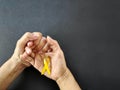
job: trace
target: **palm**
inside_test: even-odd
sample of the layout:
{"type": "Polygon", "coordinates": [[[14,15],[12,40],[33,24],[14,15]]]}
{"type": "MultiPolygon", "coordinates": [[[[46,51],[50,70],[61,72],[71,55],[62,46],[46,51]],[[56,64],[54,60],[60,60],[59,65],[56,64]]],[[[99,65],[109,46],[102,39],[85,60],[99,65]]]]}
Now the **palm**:
{"type": "MultiPolygon", "coordinates": [[[[62,53],[58,51],[58,52],[52,54],[52,55],[49,68],[50,68],[51,74],[50,75],[46,72],[45,71],[45,76],[46,76],[54,80],[55,80],[65,72],[64,68],[65,68],[66,65],[63,65],[66,63],[60,60],[63,60],[60,58],[64,58],[64,56],[60,54],[62,53]],[[64,63],[61,63],[62,62],[64,63]]],[[[43,57],[41,55],[37,53],[34,59],[34,62],[32,64],[37,70],[41,72],[44,66],[43,60],[44,59],[40,57],[43,57]]]]}
{"type": "Polygon", "coordinates": [[[59,77],[66,71],[64,70],[66,65],[65,64],[64,59],[63,61],[64,57],[61,53],[63,52],[57,51],[58,52],[54,53],[51,59],[52,68],[51,69],[51,78],[54,80],[58,79],[58,77],[59,77]]]}

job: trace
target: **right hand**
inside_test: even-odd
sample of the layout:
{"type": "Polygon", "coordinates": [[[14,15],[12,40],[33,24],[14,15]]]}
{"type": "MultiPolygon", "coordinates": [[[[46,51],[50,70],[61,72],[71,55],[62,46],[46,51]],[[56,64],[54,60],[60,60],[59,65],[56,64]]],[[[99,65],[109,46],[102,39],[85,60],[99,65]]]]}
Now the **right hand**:
{"type": "MultiPolygon", "coordinates": [[[[55,81],[61,77],[66,72],[67,68],[64,55],[63,52],[60,47],[57,41],[48,36],[47,38],[47,42],[45,44],[45,41],[42,45],[41,43],[42,47],[42,48],[40,52],[42,51],[44,53],[39,54],[41,53],[36,53],[35,55],[34,62],[30,62],[37,70],[41,72],[43,67],[43,57],[45,56],[49,56],[51,58],[50,67],[51,74],[49,76],[46,72],[45,75],[45,76],[49,77],[51,79],[55,80],[55,81]]],[[[40,46],[39,47],[40,49],[40,46]]]]}
{"type": "Polygon", "coordinates": [[[51,58],[51,64],[50,62],[51,66],[51,73],[49,77],[49,75],[45,75],[54,80],[56,80],[63,75],[64,75],[65,71],[66,73],[67,68],[65,60],[64,54],[57,41],[48,36],[47,38],[47,42],[49,46],[50,45],[51,52],[44,53],[47,55],[45,56],[50,56],[51,58]]]}

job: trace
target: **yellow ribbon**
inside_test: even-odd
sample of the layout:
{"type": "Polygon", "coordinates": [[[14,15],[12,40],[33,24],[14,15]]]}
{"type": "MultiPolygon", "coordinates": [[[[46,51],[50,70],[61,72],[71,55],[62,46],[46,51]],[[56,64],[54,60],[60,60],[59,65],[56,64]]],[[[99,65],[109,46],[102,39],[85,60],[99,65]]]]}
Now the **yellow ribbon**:
{"type": "Polygon", "coordinates": [[[47,71],[47,72],[50,76],[50,72],[51,73],[49,68],[50,58],[46,56],[44,58],[44,66],[41,72],[41,76],[42,75],[47,71]]]}

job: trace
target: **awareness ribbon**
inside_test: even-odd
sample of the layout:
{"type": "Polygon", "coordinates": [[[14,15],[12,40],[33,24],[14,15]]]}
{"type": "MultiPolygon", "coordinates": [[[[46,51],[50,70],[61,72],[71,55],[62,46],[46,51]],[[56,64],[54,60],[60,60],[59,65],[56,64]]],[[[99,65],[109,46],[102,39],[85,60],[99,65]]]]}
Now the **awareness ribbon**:
{"type": "Polygon", "coordinates": [[[50,73],[49,63],[50,65],[50,58],[46,56],[44,58],[44,66],[41,72],[41,76],[42,75],[47,71],[47,72],[50,76],[51,71],[50,73]]]}

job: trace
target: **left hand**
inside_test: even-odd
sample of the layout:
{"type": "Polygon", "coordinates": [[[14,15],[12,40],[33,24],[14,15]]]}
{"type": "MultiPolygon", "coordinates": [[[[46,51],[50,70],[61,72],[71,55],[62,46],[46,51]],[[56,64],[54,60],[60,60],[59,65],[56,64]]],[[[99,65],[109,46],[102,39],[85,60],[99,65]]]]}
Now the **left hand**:
{"type": "MultiPolygon", "coordinates": [[[[32,33],[28,32],[24,34],[17,42],[16,47],[13,54],[11,58],[13,58],[13,59],[18,61],[19,63],[25,65],[23,66],[27,67],[31,65],[29,62],[30,61],[34,60],[32,59],[34,58],[32,58],[25,52],[25,48],[27,44],[27,42],[32,41],[34,42],[34,46],[38,46],[37,45],[41,39],[42,35],[41,33],[36,33],[38,32],[32,33]]],[[[31,52],[33,51],[28,51],[31,52]]]]}
{"type": "Polygon", "coordinates": [[[31,60],[27,61],[34,67],[38,70],[41,71],[43,67],[43,59],[45,55],[45,52],[47,52],[49,48],[49,44],[48,46],[47,41],[45,37],[42,37],[41,41],[39,43],[36,47],[33,45],[32,44],[33,42],[32,41],[28,42],[26,47],[25,48],[25,53],[27,53],[27,55],[28,55],[32,58],[34,59],[30,61],[31,60]],[[32,48],[33,47],[35,48],[32,48]],[[30,52],[31,51],[33,52],[30,52]]]}

